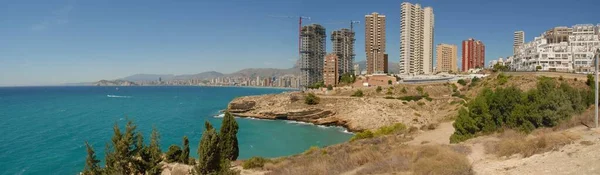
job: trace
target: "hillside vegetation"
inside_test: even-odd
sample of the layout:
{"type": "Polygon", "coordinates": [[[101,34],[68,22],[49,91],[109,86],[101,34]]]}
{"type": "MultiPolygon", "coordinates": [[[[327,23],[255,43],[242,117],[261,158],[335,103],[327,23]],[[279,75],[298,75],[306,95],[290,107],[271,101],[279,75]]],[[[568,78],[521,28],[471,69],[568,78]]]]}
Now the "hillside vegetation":
{"type": "MultiPolygon", "coordinates": [[[[557,82],[555,79],[546,77],[539,77],[536,88],[524,91],[514,86],[506,87],[500,87],[493,90],[486,87],[472,100],[463,108],[459,110],[458,116],[454,124],[456,131],[451,137],[451,142],[460,142],[480,134],[492,133],[502,128],[513,128],[525,132],[529,132],[536,128],[543,127],[551,127],[555,126],[560,122],[569,119],[572,115],[581,113],[593,103],[593,92],[588,88],[580,89],[576,89],[565,82],[557,82]]],[[[498,80],[502,85],[508,81],[508,77],[503,74],[498,74],[498,80]]]]}

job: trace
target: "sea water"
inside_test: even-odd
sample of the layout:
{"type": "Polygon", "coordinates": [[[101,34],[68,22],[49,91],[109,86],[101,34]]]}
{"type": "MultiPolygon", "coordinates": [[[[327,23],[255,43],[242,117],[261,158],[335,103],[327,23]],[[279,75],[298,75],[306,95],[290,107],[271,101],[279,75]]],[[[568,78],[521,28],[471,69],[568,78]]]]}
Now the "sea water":
{"type": "MultiPolygon", "coordinates": [[[[76,174],[82,170],[85,164],[86,152],[84,142],[89,142],[95,150],[98,159],[104,161],[104,147],[110,141],[115,123],[123,128],[128,119],[134,121],[138,130],[143,133],[147,143],[153,126],[160,132],[160,144],[163,151],[173,144],[182,146],[182,136],[189,136],[191,156],[197,158],[197,148],[206,120],[212,123],[218,129],[222,121],[219,111],[225,109],[230,101],[236,97],[251,95],[281,93],[288,90],[278,89],[221,87],[16,87],[2,87],[0,93],[0,174],[76,174]]],[[[343,128],[329,127],[321,127],[298,122],[236,118],[240,128],[238,136],[241,160],[254,156],[273,157],[285,156],[300,153],[313,146],[321,147],[347,141],[351,136],[343,128]]]]}

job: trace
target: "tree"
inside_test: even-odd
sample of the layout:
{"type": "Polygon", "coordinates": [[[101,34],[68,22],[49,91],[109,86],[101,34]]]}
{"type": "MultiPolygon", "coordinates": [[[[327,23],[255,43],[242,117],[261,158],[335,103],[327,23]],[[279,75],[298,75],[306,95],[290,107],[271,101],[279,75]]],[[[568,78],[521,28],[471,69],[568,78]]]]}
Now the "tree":
{"type": "Polygon", "coordinates": [[[217,134],[215,130],[207,120],[205,123],[205,129],[202,135],[201,141],[200,141],[198,149],[198,156],[199,158],[198,163],[194,169],[194,173],[200,175],[211,174],[215,174],[221,171],[221,163],[219,145],[219,139],[217,134]]]}
{"type": "Polygon", "coordinates": [[[463,86],[466,86],[467,84],[467,82],[463,79],[461,79],[457,81],[457,83],[463,86]]]}
{"type": "Polygon", "coordinates": [[[392,80],[388,80],[388,85],[392,85],[392,80]]]}
{"type": "Polygon", "coordinates": [[[184,136],[183,139],[183,149],[181,154],[180,161],[181,162],[185,164],[190,164],[189,161],[189,156],[190,150],[189,145],[189,141],[187,136],[184,136]]]}
{"type": "Polygon", "coordinates": [[[320,99],[320,98],[316,96],[316,95],[312,93],[308,93],[306,97],[305,95],[305,104],[310,105],[315,105],[319,103],[320,99]]]}
{"type": "Polygon", "coordinates": [[[237,136],[238,131],[239,127],[234,117],[229,112],[225,112],[225,116],[224,116],[222,125],[220,129],[219,136],[220,145],[221,157],[228,160],[233,161],[237,160],[239,154],[239,150],[237,136]]]}
{"type": "Polygon", "coordinates": [[[171,145],[168,149],[168,150],[165,155],[166,161],[170,163],[173,162],[180,162],[181,160],[182,151],[180,147],[176,145],[171,145]]]}
{"type": "Polygon", "coordinates": [[[536,66],[536,71],[538,71],[542,69],[542,66],[538,66],[540,65],[536,66]]]}
{"type": "Polygon", "coordinates": [[[345,73],[341,75],[340,82],[348,84],[354,83],[355,81],[355,76],[349,73],[345,73]]]}
{"type": "Polygon", "coordinates": [[[101,174],[102,170],[98,164],[101,161],[97,159],[96,158],[95,152],[93,149],[88,143],[89,142],[85,142],[85,144],[87,152],[86,164],[82,173],[85,175],[97,175],[101,174]]]}
{"type": "Polygon", "coordinates": [[[162,173],[162,169],[160,162],[162,161],[162,152],[160,148],[159,141],[160,143],[160,136],[156,128],[153,127],[151,135],[151,139],[150,144],[145,153],[147,154],[147,158],[145,159],[148,163],[148,167],[146,170],[147,174],[157,175],[162,173]]]}
{"type": "Polygon", "coordinates": [[[382,90],[381,86],[377,86],[376,91],[378,93],[380,93],[382,90]]]}

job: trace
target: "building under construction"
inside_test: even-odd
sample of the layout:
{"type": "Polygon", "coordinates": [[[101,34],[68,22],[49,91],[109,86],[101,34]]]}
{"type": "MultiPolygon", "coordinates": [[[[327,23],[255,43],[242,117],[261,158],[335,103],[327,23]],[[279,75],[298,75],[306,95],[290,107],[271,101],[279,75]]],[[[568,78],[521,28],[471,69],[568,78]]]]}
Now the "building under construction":
{"type": "Polygon", "coordinates": [[[323,81],[323,77],[324,59],[326,52],[326,31],[324,27],[318,24],[312,24],[307,26],[303,26],[301,32],[301,48],[300,52],[301,56],[301,86],[309,86],[319,82],[323,81]]]}
{"type": "Polygon", "coordinates": [[[332,31],[331,38],[332,43],[333,53],[337,55],[338,61],[337,59],[338,67],[338,75],[343,75],[341,74],[347,73],[354,74],[353,66],[355,54],[354,53],[354,48],[355,38],[354,40],[355,33],[349,29],[344,29],[332,31]]]}

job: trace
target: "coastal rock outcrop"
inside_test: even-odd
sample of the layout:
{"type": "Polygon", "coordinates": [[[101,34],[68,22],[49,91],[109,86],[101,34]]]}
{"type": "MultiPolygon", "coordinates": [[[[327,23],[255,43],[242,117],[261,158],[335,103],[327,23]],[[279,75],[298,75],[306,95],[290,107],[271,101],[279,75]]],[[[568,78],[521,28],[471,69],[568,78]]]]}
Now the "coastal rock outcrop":
{"type": "MultiPolygon", "coordinates": [[[[239,117],[247,117],[276,120],[289,120],[307,122],[319,125],[338,126],[342,126],[353,132],[367,130],[373,130],[383,126],[400,123],[419,127],[431,123],[435,123],[444,118],[455,115],[459,104],[451,102],[458,99],[451,97],[438,97],[431,100],[431,101],[423,99],[419,101],[404,101],[396,99],[386,99],[379,95],[373,95],[368,89],[364,89],[365,93],[372,94],[360,98],[344,95],[348,92],[338,92],[330,91],[329,94],[316,92],[320,100],[319,104],[313,105],[308,105],[304,103],[305,92],[287,92],[279,94],[275,94],[239,97],[231,101],[228,106],[228,111],[239,117]]],[[[356,89],[344,90],[347,91],[353,91],[356,89]]]]}

